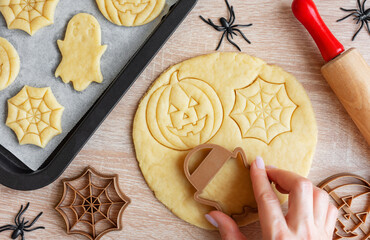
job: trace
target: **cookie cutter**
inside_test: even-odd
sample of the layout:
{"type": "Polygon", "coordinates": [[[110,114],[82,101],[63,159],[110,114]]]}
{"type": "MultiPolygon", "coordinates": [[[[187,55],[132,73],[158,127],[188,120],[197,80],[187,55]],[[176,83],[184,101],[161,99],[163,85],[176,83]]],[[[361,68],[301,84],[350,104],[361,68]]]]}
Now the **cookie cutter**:
{"type": "Polygon", "coordinates": [[[66,224],[67,230],[67,234],[78,234],[83,235],[92,240],[97,240],[110,231],[116,231],[122,229],[121,221],[123,212],[131,201],[120,189],[118,183],[118,174],[110,176],[101,174],[89,166],[84,173],[78,177],[71,179],[66,179],[62,180],[64,186],[63,195],[59,203],[55,208],[62,216],[66,224]],[[77,187],[77,185],[82,187],[77,187]]]}
{"type": "MultiPolygon", "coordinates": [[[[249,166],[245,153],[242,148],[238,147],[232,152],[218,145],[212,144],[204,144],[196,147],[189,152],[186,157],[184,163],[184,172],[186,177],[193,187],[197,190],[194,194],[194,200],[199,203],[209,206],[213,207],[219,211],[224,212],[219,202],[203,198],[200,196],[203,191],[206,187],[221,169],[228,160],[232,158],[236,158],[240,156],[245,166],[248,170],[249,166]],[[195,170],[191,174],[189,166],[190,161],[195,154],[204,150],[210,150],[208,154],[195,170]]],[[[244,206],[242,213],[231,214],[231,217],[235,220],[240,220],[247,216],[250,213],[257,213],[257,209],[249,206],[244,206]]]]}
{"type": "Polygon", "coordinates": [[[362,231],[363,235],[362,237],[357,239],[367,240],[370,236],[370,231],[366,225],[365,225],[367,218],[370,213],[370,202],[365,206],[366,210],[362,212],[354,213],[351,209],[352,204],[353,200],[364,195],[370,194],[370,183],[365,179],[357,175],[352,174],[348,173],[340,173],[342,174],[337,174],[326,179],[319,184],[318,187],[326,191],[330,196],[338,205],[338,210],[343,210],[344,214],[342,215],[345,220],[352,220],[354,224],[349,230],[342,220],[338,216],[337,220],[341,229],[346,234],[349,236],[345,236],[340,233],[338,227],[335,227],[334,235],[334,239],[341,239],[354,238],[358,237],[358,233],[356,232],[359,228],[362,231]],[[335,193],[336,190],[348,186],[362,187],[366,190],[356,195],[352,194],[340,197],[335,193]],[[338,180],[344,180],[347,178],[352,178],[352,181],[347,181],[334,187],[331,187],[328,185],[338,180]]]}

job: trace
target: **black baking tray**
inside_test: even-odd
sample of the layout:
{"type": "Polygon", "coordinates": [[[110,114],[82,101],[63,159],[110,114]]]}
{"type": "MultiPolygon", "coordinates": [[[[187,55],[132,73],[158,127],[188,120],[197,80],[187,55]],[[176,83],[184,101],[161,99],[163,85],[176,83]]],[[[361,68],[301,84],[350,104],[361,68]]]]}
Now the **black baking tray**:
{"type": "Polygon", "coordinates": [[[172,6],[167,14],[163,17],[161,22],[140,48],[123,68],[119,74],[93,105],[68,134],[43,164],[38,170],[34,171],[29,168],[9,151],[0,145],[0,184],[16,190],[23,190],[23,191],[39,189],[48,185],[55,181],[64,171],[112,110],[145,68],[188,14],[195,5],[198,0],[180,0],[172,6]]]}

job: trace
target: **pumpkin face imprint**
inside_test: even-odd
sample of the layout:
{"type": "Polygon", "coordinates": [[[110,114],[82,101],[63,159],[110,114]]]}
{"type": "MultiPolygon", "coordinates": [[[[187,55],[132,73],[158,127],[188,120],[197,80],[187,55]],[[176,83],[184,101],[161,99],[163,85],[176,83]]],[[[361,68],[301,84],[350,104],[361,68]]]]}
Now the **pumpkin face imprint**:
{"type": "MultiPolygon", "coordinates": [[[[134,0],[114,0],[113,3],[117,10],[121,12],[126,12],[130,11],[133,14],[138,14],[144,10],[148,5],[150,2],[150,0],[144,0],[140,1],[134,0]]],[[[154,2],[153,0],[152,2],[154,2]]]]}
{"type": "Polygon", "coordinates": [[[110,21],[115,24],[123,26],[137,26],[145,24],[155,19],[160,14],[163,9],[165,4],[165,0],[96,0],[99,8],[103,15],[110,21]]]}
{"type": "Polygon", "coordinates": [[[19,56],[17,52],[13,46],[5,39],[0,37],[0,90],[2,90],[8,87],[16,78],[19,72],[20,68],[20,61],[19,56]]]}
{"type": "Polygon", "coordinates": [[[188,150],[196,146],[208,141],[213,137],[220,127],[223,119],[223,112],[221,103],[215,91],[208,84],[201,80],[194,78],[186,78],[179,81],[178,74],[178,70],[171,75],[170,84],[162,86],[155,91],[149,100],[147,110],[147,125],[152,135],[158,142],[167,147],[178,150],[188,150]]]}
{"type": "Polygon", "coordinates": [[[367,227],[368,223],[367,219],[370,212],[369,204],[370,196],[370,183],[365,179],[359,176],[350,174],[341,174],[330,177],[318,186],[329,193],[339,211],[336,226],[334,232],[334,239],[367,239],[370,233],[367,227]]]}

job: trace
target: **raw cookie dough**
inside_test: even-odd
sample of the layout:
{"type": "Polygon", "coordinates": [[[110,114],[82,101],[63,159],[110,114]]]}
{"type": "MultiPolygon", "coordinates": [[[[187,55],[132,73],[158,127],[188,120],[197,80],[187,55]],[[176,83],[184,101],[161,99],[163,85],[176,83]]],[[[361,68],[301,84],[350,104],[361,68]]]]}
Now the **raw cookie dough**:
{"type": "Polygon", "coordinates": [[[44,148],[53,137],[61,133],[62,133],[61,120],[64,109],[57,101],[50,88],[35,88],[26,86],[15,96],[8,100],[8,117],[5,124],[14,131],[21,145],[28,144],[33,144],[42,148],[44,148]]]}
{"type": "Polygon", "coordinates": [[[17,52],[13,46],[5,39],[0,37],[0,90],[2,90],[8,87],[16,78],[19,72],[20,68],[20,61],[19,56],[17,52]]]}
{"type": "Polygon", "coordinates": [[[138,26],[143,25],[152,21],[159,16],[163,9],[165,5],[165,0],[96,0],[96,1],[101,12],[108,20],[115,24],[122,26],[138,26]]]}
{"type": "MultiPolygon", "coordinates": [[[[215,53],[194,58],[171,67],[158,78],[143,98],[138,108],[133,124],[133,136],[137,159],[144,177],[157,198],[175,214],[184,220],[201,228],[213,229],[203,216],[213,209],[195,202],[193,198],[195,190],[187,180],[183,171],[184,158],[191,148],[204,143],[212,143],[220,145],[232,151],[237,147],[244,148],[249,164],[258,156],[262,156],[267,164],[298,173],[303,176],[308,175],[317,141],[317,128],[313,110],[307,94],[295,77],[276,66],[267,65],[263,60],[243,54],[235,53],[215,53]]],[[[238,159],[232,159],[227,162],[203,192],[202,197],[222,203],[227,214],[243,212],[243,206],[256,207],[248,171],[238,159]]],[[[258,219],[257,213],[251,214],[237,223],[244,226],[258,219]]],[[[282,203],[287,197],[279,194],[282,203]]]]}
{"type": "Polygon", "coordinates": [[[54,23],[54,17],[55,9],[59,1],[60,0],[2,0],[0,3],[0,10],[4,17],[6,21],[7,25],[9,29],[20,29],[32,35],[38,30],[43,27],[50,25],[54,23]]]}
{"type": "Polygon", "coordinates": [[[65,83],[73,82],[73,87],[78,91],[83,91],[93,82],[101,83],[103,79],[100,68],[100,60],[107,47],[106,45],[102,46],[101,43],[101,31],[100,26],[96,18],[89,14],[81,13],[76,15],[69,21],[66,32],[65,41],[59,40],[57,42],[62,55],[62,60],[55,73],[56,78],[60,76],[65,83]]]}

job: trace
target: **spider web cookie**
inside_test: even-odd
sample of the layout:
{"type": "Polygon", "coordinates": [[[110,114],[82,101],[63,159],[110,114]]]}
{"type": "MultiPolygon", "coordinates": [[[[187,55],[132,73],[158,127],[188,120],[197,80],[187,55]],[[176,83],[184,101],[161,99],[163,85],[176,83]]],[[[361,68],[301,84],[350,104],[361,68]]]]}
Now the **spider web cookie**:
{"type": "Polygon", "coordinates": [[[53,94],[50,88],[35,88],[26,86],[15,96],[8,100],[8,117],[5,124],[14,131],[21,145],[28,144],[32,144],[44,148],[53,137],[61,133],[62,133],[61,120],[64,107],[59,104],[53,94]]]}
{"type": "Polygon", "coordinates": [[[32,35],[37,31],[43,27],[50,25],[54,23],[54,12],[59,0],[0,0],[0,10],[4,17],[6,21],[7,25],[9,29],[20,29],[32,35]]]}
{"type": "Polygon", "coordinates": [[[0,37],[0,90],[2,90],[6,88],[12,83],[13,83],[17,76],[19,72],[20,68],[20,61],[19,56],[17,52],[13,46],[5,39],[0,37]]]}

